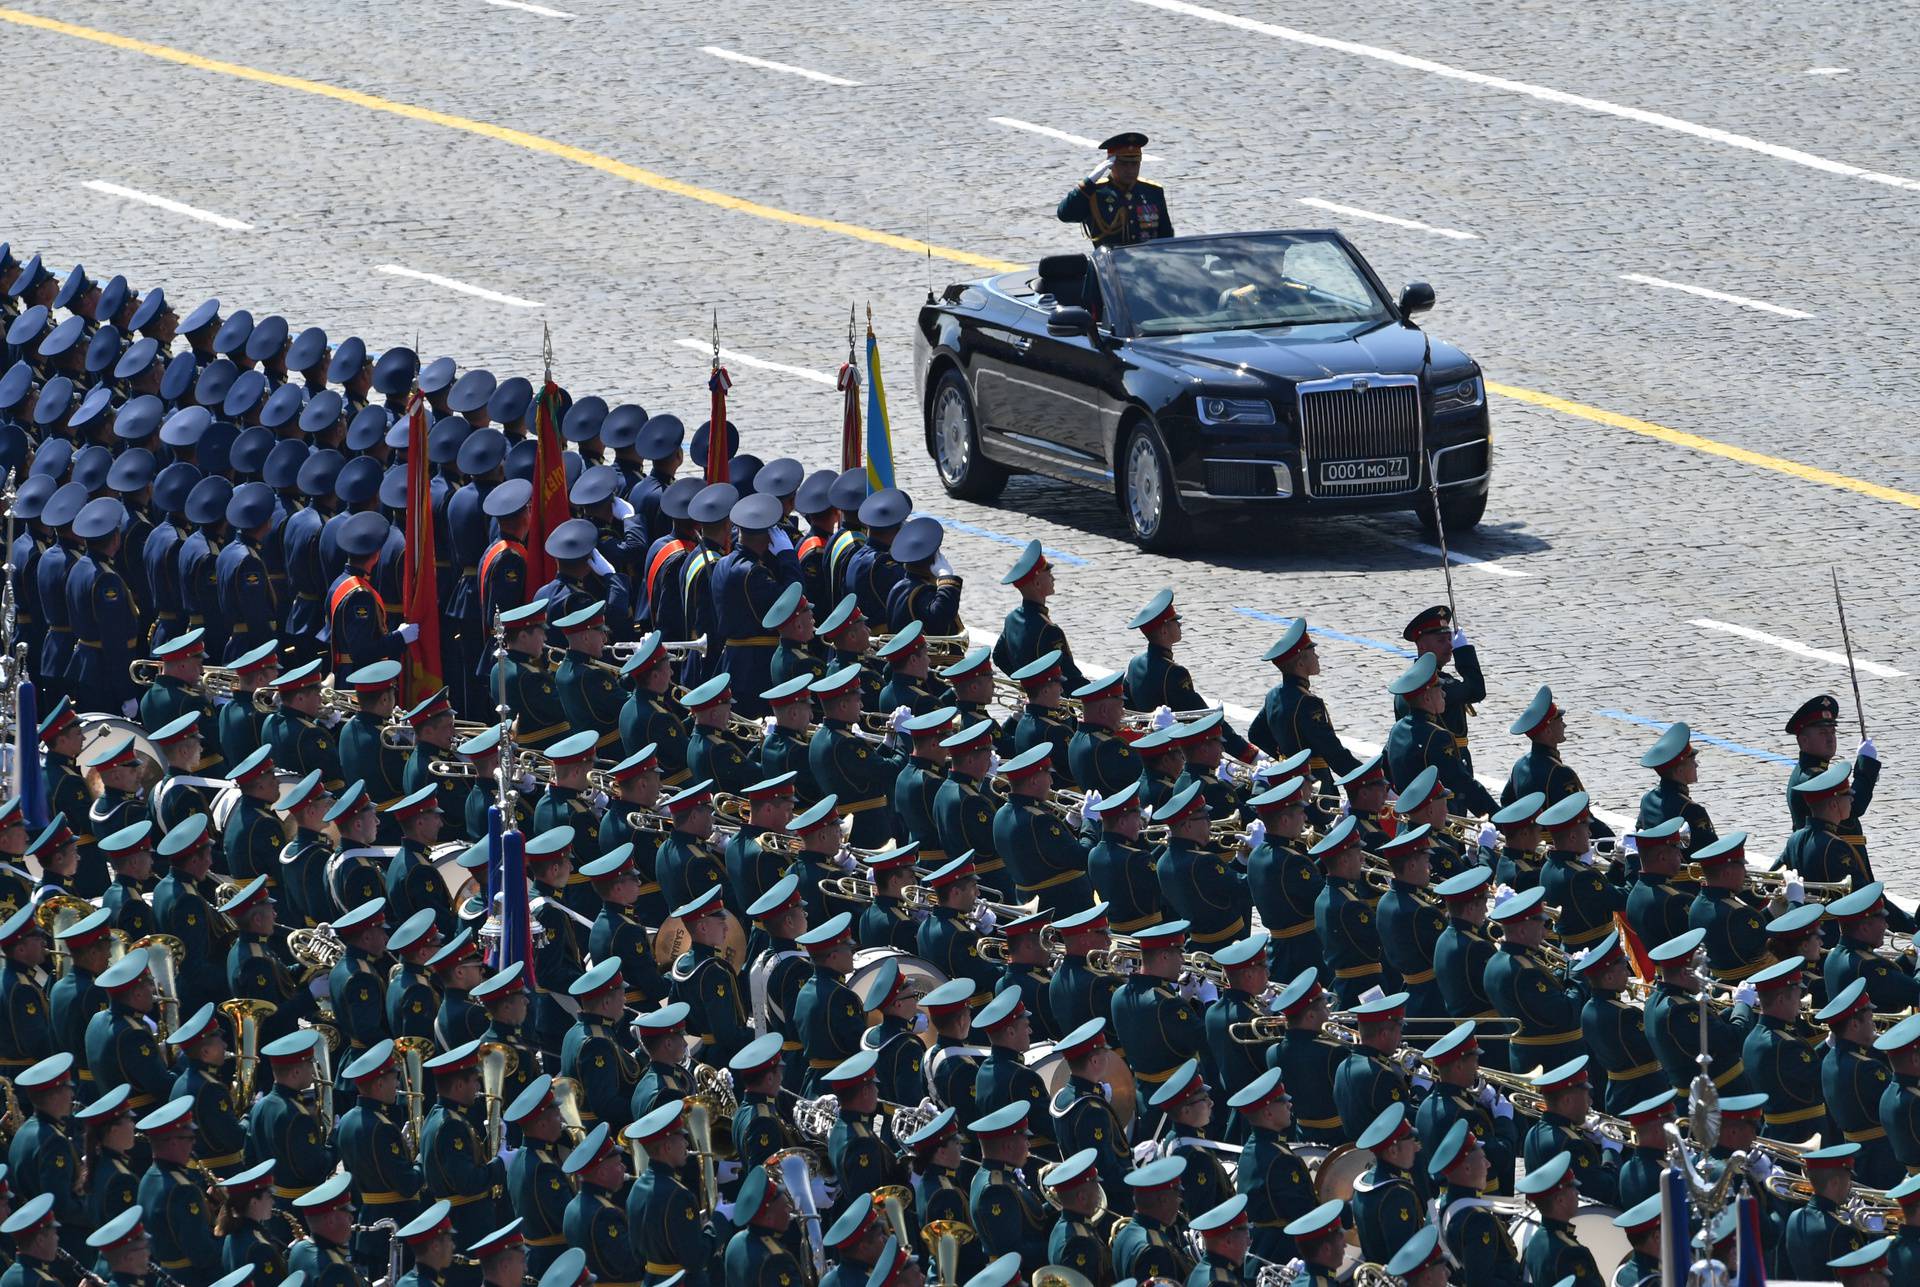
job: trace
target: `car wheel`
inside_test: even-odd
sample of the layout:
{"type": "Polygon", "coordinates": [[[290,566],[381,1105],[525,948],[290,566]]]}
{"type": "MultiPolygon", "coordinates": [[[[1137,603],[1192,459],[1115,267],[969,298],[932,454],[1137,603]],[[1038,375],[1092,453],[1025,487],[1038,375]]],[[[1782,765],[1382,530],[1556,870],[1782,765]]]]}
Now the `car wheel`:
{"type": "Polygon", "coordinates": [[[927,412],[929,445],[943,486],[949,496],[970,501],[992,501],[1000,495],[1009,473],[985,457],[981,450],[973,408],[965,380],[957,370],[947,369],[936,384],[927,412]]]}
{"type": "Polygon", "coordinates": [[[1125,437],[1118,458],[1117,493],[1120,509],[1134,541],[1143,549],[1156,552],[1174,549],[1184,542],[1188,533],[1188,520],[1178,498],[1173,473],[1165,451],[1151,428],[1140,423],[1125,437]]]}
{"type": "MultiPolygon", "coordinates": [[[[1464,534],[1473,531],[1480,523],[1484,515],[1489,492],[1482,489],[1465,494],[1443,495],[1440,504],[1440,517],[1447,535],[1464,534]]],[[[1422,527],[1429,539],[1437,539],[1441,533],[1435,521],[1431,498],[1425,498],[1419,506],[1418,512],[1422,527]]]]}

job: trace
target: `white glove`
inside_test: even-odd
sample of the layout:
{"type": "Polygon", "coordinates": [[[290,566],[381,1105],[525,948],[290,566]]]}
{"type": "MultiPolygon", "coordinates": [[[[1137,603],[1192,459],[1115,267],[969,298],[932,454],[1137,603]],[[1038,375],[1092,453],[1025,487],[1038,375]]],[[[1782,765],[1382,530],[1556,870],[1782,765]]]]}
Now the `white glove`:
{"type": "Polygon", "coordinates": [[[1097,814],[1099,805],[1103,798],[1099,789],[1089,791],[1082,809],[1083,814],[1089,812],[1097,814]]]}
{"type": "Polygon", "coordinates": [[[990,908],[981,908],[975,921],[979,931],[983,935],[990,934],[997,924],[997,918],[990,908]]]}
{"type": "Polygon", "coordinates": [[[721,1160],[716,1163],[716,1171],[717,1179],[723,1183],[729,1183],[739,1178],[741,1171],[741,1164],[737,1161],[721,1160]]]}
{"type": "Polygon", "coordinates": [[[897,733],[905,733],[905,726],[913,717],[912,708],[903,704],[893,709],[888,718],[888,728],[897,733]]]}
{"type": "Polygon", "coordinates": [[[856,860],[849,849],[843,848],[835,855],[834,862],[842,871],[852,871],[856,865],[856,860]]]}
{"type": "Polygon", "coordinates": [[[157,1018],[150,1013],[140,1016],[142,1020],[151,1032],[157,1033],[157,1018]]]}
{"type": "Polygon", "coordinates": [[[1372,1002],[1385,996],[1383,988],[1378,985],[1374,985],[1363,992],[1358,999],[1363,1003],[1372,1002]]]}
{"type": "Polygon", "coordinates": [[[762,725],[765,732],[770,734],[778,725],[778,721],[776,716],[770,714],[762,718],[762,725]]]}
{"type": "Polygon", "coordinates": [[[233,700],[231,696],[222,694],[213,698],[213,704],[216,709],[223,707],[233,700]]]}
{"type": "Polygon", "coordinates": [[[988,775],[991,776],[997,774],[1000,768],[1001,760],[996,750],[990,750],[990,754],[988,770],[988,775]]]}
{"type": "Polygon", "coordinates": [[[309,981],[308,988],[310,994],[317,1000],[326,1001],[331,999],[330,978],[326,975],[321,975],[309,981]]]}
{"type": "Polygon", "coordinates": [[[1785,883],[1785,894],[1788,902],[1795,905],[1805,904],[1806,898],[1806,891],[1805,884],[1798,874],[1794,872],[1785,883]]]}
{"type": "Polygon", "coordinates": [[[1861,758],[1878,761],[1877,750],[1871,738],[1863,738],[1856,753],[1856,758],[1861,758]]]}
{"type": "Polygon", "coordinates": [[[1304,1261],[1296,1257],[1288,1262],[1281,1271],[1281,1280],[1290,1282],[1299,1280],[1308,1275],[1308,1270],[1304,1261]]]}
{"type": "Polygon", "coordinates": [[[503,1146],[498,1155],[504,1166],[510,1169],[518,1155],[520,1149],[508,1146],[503,1146]]]}
{"type": "Polygon", "coordinates": [[[1590,843],[1585,851],[1580,855],[1580,860],[1582,864],[1591,866],[1597,864],[1598,860],[1598,855],[1594,846],[1590,843]]]}
{"type": "Polygon", "coordinates": [[[1084,814],[1080,808],[1072,808],[1066,812],[1065,819],[1074,830],[1078,830],[1084,825],[1084,814]]]}
{"type": "MultiPolygon", "coordinates": [[[[910,913],[911,918],[916,925],[929,919],[931,913],[924,907],[913,907],[910,913]]],[[[916,1017],[918,1021],[924,1024],[925,1016],[923,1013],[916,1017]]],[[[915,1031],[922,1031],[925,1027],[916,1027],[915,1031]]]]}
{"type": "Polygon", "coordinates": [[[1434,1084],[1433,1079],[1425,1073],[1418,1073],[1411,1076],[1410,1085],[1415,1089],[1424,1091],[1430,1089],[1434,1084]]]}
{"type": "Polygon", "coordinates": [[[531,794],[537,787],[537,780],[531,771],[524,771],[515,778],[515,785],[518,791],[523,794],[531,794]]]}
{"type": "Polygon", "coordinates": [[[1470,641],[1464,629],[1456,625],[1451,635],[1451,647],[1455,650],[1470,646],[1470,641]]]}
{"type": "Polygon", "coordinates": [[[1136,1167],[1143,1166],[1154,1160],[1158,1152],[1158,1140],[1148,1140],[1134,1145],[1131,1151],[1136,1167]]]}
{"type": "Polygon", "coordinates": [[[1627,854],[1637,854],[1638,848],[1638,838],[1631,831],[1617,838],[1616,842],[1618,849],[1627,854]]]}
{"type": "Polygon", "coordinates": [[[715,1202],[714,1210],[715,1214],[727,1220],[731,1223],[734,1203],[725,1201],[715,1202]]]}
{"type": "Polygon", "coordinates": [[[1197,996],[1199,985],[1197,980],[1189,975],[1181,978],[1177,985],[1177,989],[1180,995],[1190,999],[1197,996]]]}
{"type": "Polygon", "coordinates": [[[1759,995],[1756,987],[1751,982],[1743,982],[1735,990],[1733,997],[1736,1005],[1758,1006],[1759,995]]]}
{"type": "Polygon", "coordinates": [[[1502,838],[1499,829],[1491,823],[1486,823],[1480,831],[1476,839],[1476,843],[1480,848],[1492,851],[1498,851],[1501,847],[1502,838]]]}
{"type": "Polygon", "coordinates": [[[1477,1091],[1476,1098],[1480,1105],[1491,1110],[1498,1101],[1499,1097],[1498,1093],[1490,1083],[1481,1085],[1477,1091]]]}
{"type": "Polygon", "coordinates": [[[623,521],[633,517],[635,512],[633,507],[629,501],[623,497],[616,495],[612,502],[612,511],[615,517],[623,521]]]}
{"type": "Polygon", "coordinates": [[[421,630],[417,623],[403,622],[397,632],[404,643],[409,645],[417,641],[421,630]]]}
{"type": "Polygon", "coordinates": [[[819,1179],[814,1181],[824,1192],[826,1201],[821,1206],[821,1210],[831,1206],[838,1202],[839,1187],[836,1181],[829,1179],[819,1179]]]}
{"type": "Polygon", "coordinates": [[[1515,1110],[1511,1102],[1503,1097],[1498,1097],[1492,1107],[1493,1116],[1499,1120],[1513,1120],[1515,1110]]]}
{"type": "Polygon", "coordinates": [[[931,564],[931,569],[936,576],[945,577],[951,577],[956,575],[952,566],[944,552],[939,552],[931,564]]]}
{"type": "Polygon", "coordinates": [[[1152,714],[1152,724],[1155,729],[1165,728],[1176,722],[1176,718],[1169,706],[1163,704],[1157,707],[1152,714]]]}
{"type": "Polygon", "coordinates": [[[597,813],[603,813],[609,805],[609,797],[604,791],[596,790],[589,795],[588,800],[590,807],[597,813]]]}
{"type": "Polygon", "coordinates": [[[1196,999],[1203,1004],[1210,1004],[1219,999],[1219,992],[1217,986],[1210,980],[1203,979],[1199,984],[1196,993],[1196,999]]]}
{"type": "Polygon", "coordinates": [[[783,527],[777,525],[771,530],[770,539],[770,549],[775,555],[792,551],[794,546],[790,536],[783,527]]]}
{"type": "Polygon", "coordinates": [[[1624,1149],[1624,1145],[1620,1140],[1606,1135],[1600,1135],[1597,1141],[1604,1150],[1611,1153],[1621,1153],[1624,1149]]]}
{"type": "Polygon", "coordinates": [[[1103,1097],[1110,1102],[1112,1098],[1113,1090],[1110,1082],[1102,1081],[1100,1085],[1103,1097]]]}
{"type": "Polygon", "coordinates": [[[1883,1233],[1885,1226],[1885,1219],[1883,1215],[1871,1213],[1873,1209],[1869,1207],[1861,1218],[1869,1231],[1876,1233],[1883,1233]]]}
{"type": "Polygon", "coordinates": [[[338,710],[329,710],[320,717],[320,723],[330,729],[337,728],[343,720],[343,715],[338,710]]]}
{"type": "Polygon", "coordinates": [[[1501,883],[1495,889],[1492,905],[1497,907],[1502,901],[1517,892],[1509,884],[1501,883]]]}
{"type": "Polygon", "coordinates": [[[1264,822],[1257,818],[1250,824],[1245,834],[1245,845],[1250,850],[1256,848],[1264,843],[1267,834],[1264,822]]]}
{"type": "Polygon", "coordinates": [[[135,699],[128,699],[123,702],[121,709],[124,717],[131,719],[137,718],[139,710],[139,702],[135,699]]]}
{"type": "Polygon", "coordinates": [[[1749,1154],[1747,1165],[1748,1172],[1753,1178],[1763,1181],[1776,1170],[1775,1163],[1763,1152],[1755,1151],[1749,1154]]]}
{"type": "Polygon", "coordinates": [[[592,570],[603,576],[611,576],[614,571],[613,566],[601,551],[596,548],[589,559],[589,565],[592,570]]]}

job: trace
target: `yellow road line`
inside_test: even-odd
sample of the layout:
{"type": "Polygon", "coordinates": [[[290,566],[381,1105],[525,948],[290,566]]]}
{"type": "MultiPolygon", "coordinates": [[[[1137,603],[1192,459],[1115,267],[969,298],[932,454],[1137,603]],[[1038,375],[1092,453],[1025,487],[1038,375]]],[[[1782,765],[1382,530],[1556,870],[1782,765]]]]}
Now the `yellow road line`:
{"type": "Polygon", "coordinates": [[[358,91],[206,57],[175,48],[13,9],[0,8],[0,20],[148,56],[200,70],[322,97],[368,110],[464,132],[596,169],[645,188],[767,220],[838,234],[873,244],[996,272],[1017,270],[1021,265],[841,221],[793,212],[682,181],[607,156],[532,133],[388,99],[358,91]]]}
{"type": "MultiPolygon", "coordinates": [[[[206,57],[180,49],[9,8],[0,8],[0,20],[150,57],[199,70],[325,98],[368,110],[463,132],[591,168],[648,189],[765,220],[840,235],[876,245],[993,272],[1015,271],[1028,266],[854,224],[795,212],[682,181],[592,151],[529,132],[435,110],[329,84],[206,57]]],[[[1920,510],[1920,495],[1730,444],[1534,390],[1489,382],[1491,392],[1542,408],[1791,477],[1920,510]]]]}
{"type": "Polygon", "coordinates": [[[1538,391],[1488,381],[1490,392],[1532,405],[1806,481],[1827,486],[1914,509],[1920,509],[1920,494],[1914,493],[1756,451],[1538,391]]]}

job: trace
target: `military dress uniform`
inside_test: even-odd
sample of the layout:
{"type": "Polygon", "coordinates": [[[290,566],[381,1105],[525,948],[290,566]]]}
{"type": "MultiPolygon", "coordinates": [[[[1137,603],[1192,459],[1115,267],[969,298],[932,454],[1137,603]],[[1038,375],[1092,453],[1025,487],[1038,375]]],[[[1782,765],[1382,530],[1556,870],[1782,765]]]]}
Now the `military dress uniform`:
{"type": "Polygon", "coordinates": [[[313,1108],[299,1093],[277,1082],[251,1106],[246,1115],[246,1160],[251,1166],[275,1158],[275,1196],[281,1206],[323,1181],[336,1165],[333,1148],[322,1131],[313,1108]]]}
{"type": "Polygon", "coordinates": [[[989,1260],[1010,1253],[1019,1253],[1023,1276],[1047,1263],[1049,1234],[1056,1213],[1044,1205],[1015,1167],[1003,1162],[988,1160],[975,1172],[968,1201],[969,1220],[989,1260]]]}
{"type": "Polygon", "coordinates": [[[1521,1259],[1503,1220],[1489,1206],[1485,1198],[1475,1192],[1449,1185],[1440,1196],[1442,1241],[1459,1265],[1461,1281],[1489,1287],[1521,1287],[1525,1280],[1521,1259]]]}
{"type": "Polygon", "coordinates": [[[209,1282],[219,1275],[222,1249],[214,1234],[205,1191],[195,1172],[187,1166],[155,1160],[140,1180],[139,1199],[155,1265],[184,1282],[209,1282]]]}
{"type": "Polygon", "coordinates": [[[639,1284],[646,1271],[623,1208],[614,1193],[587,1180],[582,1176],[578,1191],[568,1204],[563,1219],[563,1231],[567,1245],[585,1250],[587,1268],[596,1283],[614,1284],[639,1284]]]}
{"type": "Polygon", "coordinates": [[[859,736],[848,723],[825,719],[809,741],[809,765],[820,788],[838,797],[840,813],[854,819],[849,843],[858,848],[876,848],[885,844],[894,829],[887,796],[905,761],[900,753],[859,736]]]}
{"type": "MultiPolygon", "coordinates": [[[[689,1004],[688,1032],[701,1038],[699,1060],[722,1068],[752,1037],[735,971],[715,949],[695,942],[673,965],[669,987],[671,999],[689,1004]]],[[[864,1029],[864,1011],[860,1023],[864,1029]]]]}
{"type": "Polygon", "coordinates": [[[1832,1273],[1827,1267],[1830,1262],[1864,1245],[1866,1238],[1834,1202],[1817,1193],[1804,1206],[1787,1217],[1781,1244],[1782,1267],[1788,1277],[1816,1281],[1832,1273]]]}
{"type": "Polygon", "coordinates": [[[317,1002],[310,991],[299,983],[272,950],[270,936],[242,933],[228,952],[227,977],[230,996],[249,997],[269,1002],[277,1008],[261,1025],[262,1042],[291,1034],[302,1019],[311,1019],[317,1012],[317,1002]]]}
{"type": "Polygon", "coordinates": [[[683,1270],[686,1277],[677,1280],[686,1287],[706,1287],[710,1280],[708,1269],[720,1237],[713,1226],[700,1220],[693,1194],[682,1184],[677,1173],[662,1162],[652,1161],[635,1180],[627,1199],[628,1222],[636,1242],[645,1259],[646,1282],[654,1285],[683,1270]]]}
{"type": "Polygon", "coordinates": [[[1308,678],[1289,674],[1269,690],[1249,730],[1248,741],[1277,760],[1285,760],[1304,750],[1308,752],[1307,774],[1324,785],[1359,768],[1361,761],[1346,748],[1333,728],[1324,699],[1312,692],[1308,678]]]}
{"type": "Polygon", "coordinates": [[[1200,1009],[1162,980],[1138,973],[1127,976],[1111,1001],[1113,1044],[1123,1050],[1139,1084],[1158,1088],[1187,1058],[1201,1054],[1203,1067],[1212,1063],[1206,1047],[1205,1022],[1200,1009]]]}
{"type": "Polygon", "coordinates": [[[1583,1002],[1577,989],[1567,988],[1531,950],[1517,950],[1504,940],[1486,967],[1486,990],[1499,1014],[1517,1021],[1518,1031],[1511,1041],[1510,1061],[1515,1070],[1558,1066],[1584,1049],[1585,1038],[1580,1026],[1583,1002]]]}
{"type": "Polygon", "coordinates": [[[1755,1090],[1768,1094],[1763,1135],[1790,1143],[1803,1143],[1822,1129],[1827,1110],[1821,1085],[1821,1058],[1809,1034],[1799,1024],[1760,1014],[1743,1041],[1742,1055],[1748,1079],[1755,1090]]]}
{"type": "Polygon", "coordinates": [[[36,977],[36,972],[9,959],[0,975],[0,1022],[4,1022],[4,1029],[0,1031],[0,1072],[9,1078],[52,1054],[55,1046],[54,1031],[50,1024],[50,1006],[48,997],[36,977]]]}
{"type": "Polygon", "coordinates": [[[223,1171],[238,1167],[244,1158],[245,1131],[232,1103],[232,1081],[222,1066],[205,1064],[183,1059],[183,1066],[175,1076],[169,1098],[190,1098],[193,1102],[192,1112],[196,1135],[193,1158],[208,1169],[223,1171]]]}
{"type": "Polygon", "coordinates": [[[1318,940],[1325,953],[1325,966],[1333,972],[1332,987],[1343,1008],[1352,1008],[1367,989],[1377,986],[1390,991],[1397,990],[1397,978],[1388,973],[1382,961],[1381,937],[1363,883],[1329,875],[1314,904],[1318,940]]]}
{"type": "Polygon", "coordinates": [[[142,1113],[172,1096],[172,1080],[155,1037],[144,1018],[115,997],[108,1008],[95,1013],[89,1022],[86,1036],[87,1064],[97,1088],[110,1088],[125,1082],[130,1088],[128,1108],[142,1113]]]}
{"type": "Polygon", "coordinates": [[[935,794],[934,819],[939,835],[940,849],[952,858],[971,850],[975,874],[987,883],[1005,867],[995,842],[997,800],[986,783],[951,769],[935,794]]]}
{"type": "Polygon", "coordinates": [[[1247,1215],[1250,1231],[1250,1254],[1275,1264],[1285,1264],[1296,1256],[1294,1240],[1284,1232],[1285,1226],[1301,1212],[1312,1209],[1315,1203],[1312,1179],[1305,1164],[1276,1132],[1251,1126],[1237,1170],[1236,1191],[1248,1196],[1247,1215]]]}
{"type": "Polygon", "coordinates": [[[1247,857],[1247,879],[1251,898],[1271,939],[1268,950],[1269,969],[1274,979],[1291,979],[1303,968],[1320,966],[1322,958],[1316,923],[1316,905],[1325,882],[1318,866],[1298,843],[1270,834],[1247,857]]]}
{"type": "Polygon", "coordinates": [[[382,811],[409,793],[406,783],[407,752],[384,745],[382,734],[386,720],[357,711],[345,719],[338,732],[338,758],[343,781],[363,781],[370,800],[382,811]]]}
{"type": "MultiPolygon", "coordinates": [[[[563,1145],[529,1139],[508,1165],[506,1187],[511,1210],[521,1220],[529,1274],[542,1274],[565,1249],[564,1221],[566,1208],[574,1194],[575,1185],[562,1167],[563,1145]]],[[[640,1192],[636,1181],[634,1193],[640,1192]]]]}
{"type": "Polygon", "coordinates": [[[578,1081],[583,1089],[579,1107],[582,1120],[589,1129],[601,1121],[623,1126],[641,1073],[638,1061],[620,1045],[612,1025],[583,1011],[572,1028],[567,1031],[561,1050],[561,1075],[578,1081]]]}
{"type": "Polygon", "coordinates": [[[1884,1093],[1893,1082],[1888,1062],[1868,1047],[1859,1046],[1833,1035],[1821,1062],[1821,1086],[1832,1123],[1846,1141],[1861,1144],[1853,1170],[1860,1185],[1881,1189],[1892,1187],[1903,1178],[1903,1171],[1894,1154],[1880,1110],[1884,1093]]]}
{"type": "Polygon", "coordinates": [[[794,1005],[791,1030],[798,1035],[803,1049],[792,1053],[786,1068],[788,1084],[802,1087],[804,1094],[819,1095],[821,1075],[858,1051],[866,1026],[866,1012],[859,998],[825,965],[816,961],[811,976],[802,984],[794,1005]]]}
{"type": "Polygon", "coordinates": [[[1523,1145],[1523,1157],[1529,1171],[1538,1170],[1562,1151],[1571,1154],[1571,1174],[1583,1198],[1608,1205],[1618,1205],[1618,1154],[1600,1147],[1577,1123],[1547,1110],[1528,1132],[1523,1145]]]}
{"type": "Polygon", "coordinates": [[[1082,224],[1095,247],[1130,245],[1157,238],[1175,236],[1163,188],[1138,178],[1124,190],[1107,177],[1096,180],[1083,180],[1061,199],[1056,212],[1061,222],[1082,224]]]}

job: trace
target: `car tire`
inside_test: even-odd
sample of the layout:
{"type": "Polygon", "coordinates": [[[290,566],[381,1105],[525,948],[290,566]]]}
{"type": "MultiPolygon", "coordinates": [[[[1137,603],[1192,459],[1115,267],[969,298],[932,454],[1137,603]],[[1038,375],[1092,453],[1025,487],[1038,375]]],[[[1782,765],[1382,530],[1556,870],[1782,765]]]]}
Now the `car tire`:
{"type": "Polygon", "coordinates": [[[991,502],[999,497],[1009,476],[1007,470],[986,458],[982,451],[972,402],[965,380],[959,371],[949,368],[942,373],[927,404],[926,420],[929,451],[946,494],[967,501],[991,502]]]}
{"type": "Polygon", "coordinates": [[[1150,425],[1138,421],[1123,435],[1116,459],[1115,490],[1120,513],[1134,542],[1148,552],[1166,552],[1183,546],[1190,534],[1190,520],[1180,501],[1168,454],[1150,425]]]}
{"type": "MultiPolygon", "coordinates": [[[[1479,525],[1485,513],[1489,492],[1484,488],[1465,494],[1443,495],[1440,504],[1440,518],[1444,523],[1445,533],[1449,535],[1470,533],[1479,525]]],[[[1435,519],[1431,498],[1423,498],[1418,508],[1418,515],[1424,532],[1430,540],[1437,539],[1441,533],[1435,519]]]]}

